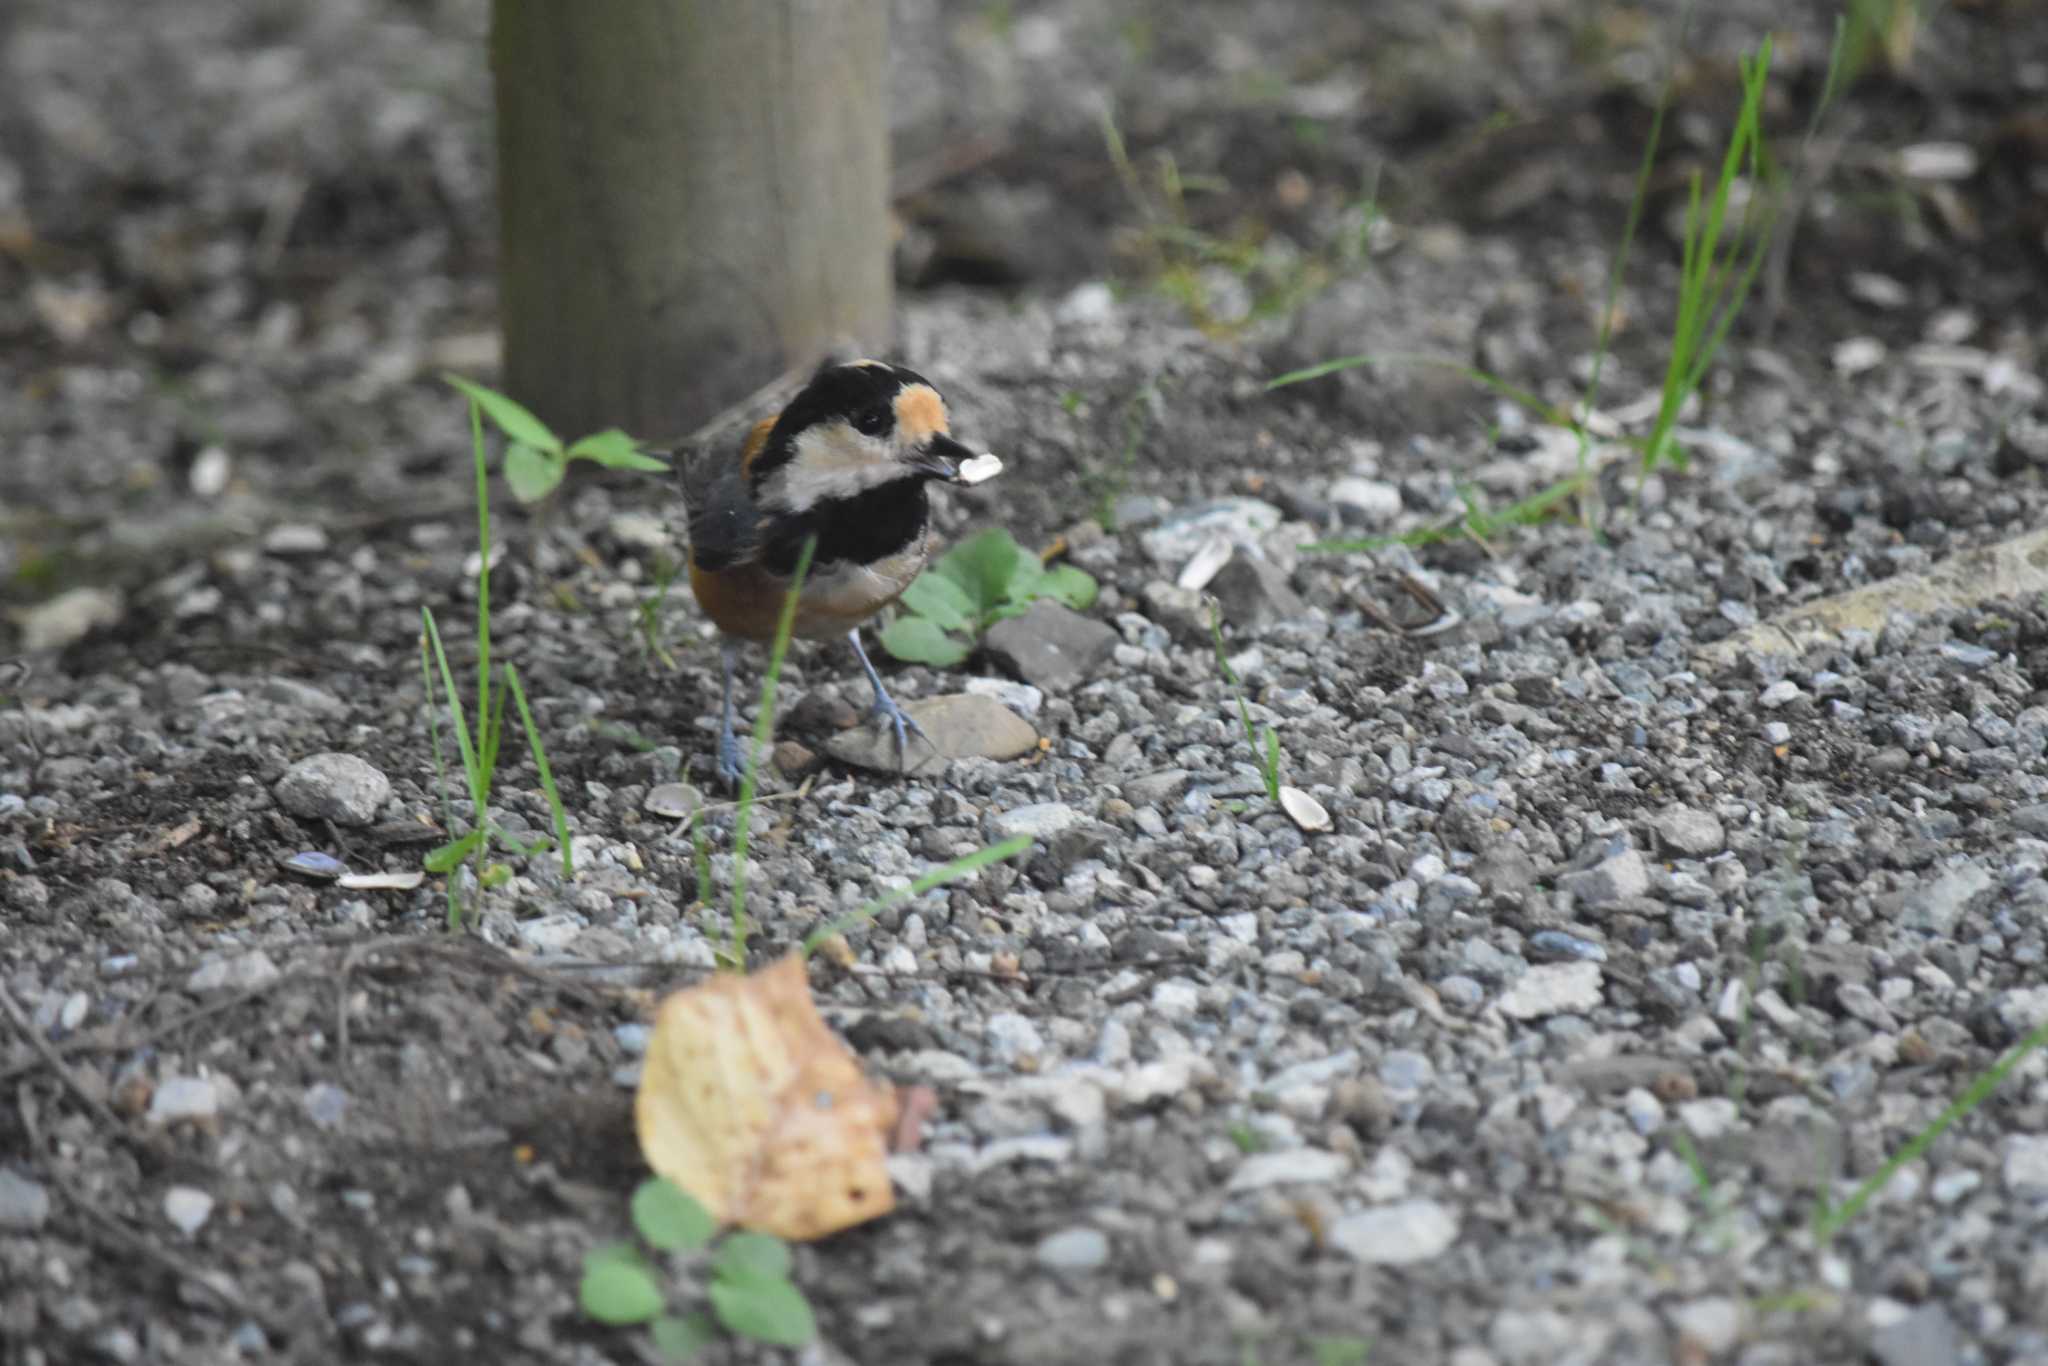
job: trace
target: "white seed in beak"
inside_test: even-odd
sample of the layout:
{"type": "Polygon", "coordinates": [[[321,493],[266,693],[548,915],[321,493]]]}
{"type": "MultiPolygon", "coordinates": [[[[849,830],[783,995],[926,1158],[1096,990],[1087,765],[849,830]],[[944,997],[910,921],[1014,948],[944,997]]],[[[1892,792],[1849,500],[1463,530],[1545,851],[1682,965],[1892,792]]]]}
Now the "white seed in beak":
{"type": "Polygon", "coordinates": [[[992,453],[982,453],[963,462],[959,465],[955,483],[967,486],[977,485],[993,478],[1002,471],[1003,465],[1000,459],[992,453]]]}

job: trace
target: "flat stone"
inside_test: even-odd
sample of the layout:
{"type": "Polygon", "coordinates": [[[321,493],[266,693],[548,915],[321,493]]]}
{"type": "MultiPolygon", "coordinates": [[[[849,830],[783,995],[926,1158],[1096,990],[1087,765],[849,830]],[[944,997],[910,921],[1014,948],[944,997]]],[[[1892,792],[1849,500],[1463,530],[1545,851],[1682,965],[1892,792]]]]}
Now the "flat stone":
{"type": "Polygon", "coordinates": [[[1993,874],[1977,862],[1969,862],[1952,868],[1907,897],[1902,923],[1909,928],[1925,930],[1944,936],[1952,932],[1969,902],[1994,884],[1993,874]]]}
{"type": "Polygon", "coordinates": [[[1710,813],[1674,805],[1658,815],[1652,824],[1659,846],[1665,853],[1678,856],[1700,858],[1720,852],[1726,845],[1726,834],[1722,823],[1710,813]]]}
{"type": "Polygon", "coordinates": [[[31,1232],[40,1228],[48,1218],[50,1210],[49,1194],[43,1185],[9,1168],[0,1167],[0,1231],[31,1232]]]}
{"type": "Polygon", "coordinates": [[[1399,488],[1391,483],[1354,476],[1343,476],[1332,482],[1327,495],[1330,502],[1337,505],[1346,520],[1371,528],[1385,527],[1395,520],[1403,511],[1403,500],[1399,488]]]}
{"type": "Polygon", "coordinates": [[[1957,1330],[1947,1311],[1941,1304],[1930,1302],[1919,1306],[1903,1316],[1873,1332],[1869,1344],[1869,1352],[1881,1366],[1947,1366],[1965,1359],[1957,1330]]]}
{"type": "Polygon", "coordinates": [[[15,615],[20,628],[22,649],[26,653],[63,649],[83,638],[97,628],[117,625],[123,614],[123,597],[114,591],[89,587],[73,588],[15,615]]]}
{"type": "Polygon", "coordinates": [[[1081,812],[1063,803],[1050,802],[1027,805],[991,816],[988,823],[992,837],[1001,840],[1023,835],[1036,839],[1044,839],[1073,827],[1085,819],[1081,812]]]}
{"type": "Polygon", "coordinates": [[[1022,681],[1047,692],[1064,692],[1086,680],[1110,658],[1119,639],[1115,630],[1105,622],[1086,617],[1055,601],[1039,600],[1026,613],[996,623],[984,636],[984,648],[996,663],[1022,681]]]}
{"type": "Polygon", "coordinates": [[[2048,1196],[2048,1136],[2034,1135],[2012,1135],[2005,1140],[2002,1169],[2005,1185],[2010,1193],[2025,1197],[2048,1196]]]}
{"type": "Polygon", "coordinates": [[[1648,868],[1639,850],[1629,849],[1608,858],[1590,868],[1561,875],[1557,880],[1560,889],[1569,892],[1579,900],[1593,906],[1612,905],[1645,895],[1650,885],[1648,868]]]}
{"type": "Polygon", "coordinates": [[[1328,1242],[1357,1261],[1378,1265],[1403,1265],[1429,1260],[1448,1250],[1456,1241],[1460,1223],[1455,1210],[1430,1199],[1411,1199],[1342,1216],[1328,1228],[1328,1242]]]}
{"type": "Polygon", "coordinates": [[[231,958],[213,958],[203,963],[188,976],[186,990],[195,994],[205,995],[223,991],[241,991],[254,990],[276,981],[282,972],[265,952],[257,950],[231,958]]]}
{"type": "Polygon", "coordinates": [[[1536,965],[1514,980],[1495,1002],[1502,1013],[1516,1019],[1532,1019],[1555,1014],[1574,1014],[1589,1011],[1601,1004],[1603,978],[1601,965],[1590,960],[1536,965]]]}
{"type": "Polygon", "coordinates": [[[331,752],[313,755],[292,765],[275,786],[276,798],[285,809],[301,817],[330,820],[339,825],[366,826],[374,822],[378,810],[391,794],[391,782],[381,771],[357,756],[331,752]]]}
{"type": "Polygon", "coordinates": [[[828,754],[842,762],[877,771],[917,774],[935,773],[949,760],[966,758],[1013,759],[1036,750],[1039,737],[1033,726],[1014,711],[993,698],[968,694],[953,694],[906,703],[903,710],[920,724],[930,741],[912,732],[905,758],[899,759],[895,734],[878,721],[834,735],[825,745],[828,754]]]}
{"type": "Polygon", "coordinates": [[[1239,629],[1257,629],[1277,622],[1298,620],[1308,615],[1308,607],[1281,569],[1263,556],[1239,550],[1221,567],[1208,584],[1207,591],[1216,599],[1224,621],[1239,629]]]}
{"type": "Polygon", "coordinates": [[[1745,1317],[1742,1302],[1726,1297],[1707,1297],[1674,1306],[1668,1313],[1682,1340],[1703,1358],[1716,1357],[1732,1348],[1740,1335],[1745,1317]]]}
{"type": "Polygon", "coordinates": [[[173,1186],[166,1191],[163,1200],[163,1211],[167,1220],[188,1237],[196,1233],[209,1219],[215,1204],[214,1197],[203,1190],[189,1186],[173,1186]]]}
{"type": "Polygon", "coordinates": [[[1187,769],[1171,768],[1127,780],[1121,785],[1124,799],[1134,806],[1162,805],[1177,799],[1188,787],[1191,777],[1187,769]]]}
{"type": "Polygon", "coordinates": [[[220,1102],[219,1088],[212,1079],[190,1076],[169,1076],[159,1082],[152,1095],[148,1115],[151,1123],[160,1125],[185,1120],[208,1120],[218,1113],[220,1102]]]}
{"type": "Polygon", "coordinates": [[[1147,555],[1156,563],[1176,571],[1214,538],[1221,537],[1233,544],[1255,545],[1260,537],[1279,526],[1284,514],[1273,504],[1249,497],[1228,497],[1170,513],[1159,526],[1142,534],[1141,542],[1147,555]]]}
{"type": "Polygon", "coordinates": [[[1096,1228],[1078,1226],[1060,1230],[1045,1237],[1038,1244],[1034,1254],[1040,1265],[1055,1271],[1083,1272],[1096,1270],[1108,1261],[1111,1249],[1107,1236],[1096,1228]]]}
{"type": "Polygon", "coordinates": [[[1341,1154],[1317,1148],[1295,1148],[1254,1154],[1246,1158],[1233,1173],[1227,1186],[1232,1193],[1290,1184],[1327,1184],[1341,1178],[1351,1167],[1350,1159],[1341,1154]]]}

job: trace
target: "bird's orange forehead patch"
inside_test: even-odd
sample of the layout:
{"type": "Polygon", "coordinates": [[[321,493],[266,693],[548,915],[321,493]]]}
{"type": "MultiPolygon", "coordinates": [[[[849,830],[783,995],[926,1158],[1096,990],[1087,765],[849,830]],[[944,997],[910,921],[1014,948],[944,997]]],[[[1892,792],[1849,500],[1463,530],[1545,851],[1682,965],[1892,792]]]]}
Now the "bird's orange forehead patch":
{"type": "Polygon", "coordinates": [[[948,432],[945,405],[939,394],[928,385],[912,384],[901,391],[893,401],[898,431],[905,444],[920,445],[934,435],[948,432]]]}

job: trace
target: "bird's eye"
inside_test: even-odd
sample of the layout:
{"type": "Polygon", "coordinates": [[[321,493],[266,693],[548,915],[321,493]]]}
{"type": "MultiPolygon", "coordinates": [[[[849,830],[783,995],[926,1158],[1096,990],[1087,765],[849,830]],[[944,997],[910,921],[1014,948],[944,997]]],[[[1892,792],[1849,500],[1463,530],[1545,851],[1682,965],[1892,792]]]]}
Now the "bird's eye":
{"type": "Polygon", "coordinates": [[[859,413],[854,419],[854,425],[858,431],[866,435],[879,437],[888,433],[893,424],[893,414],[888,407],[878,406],[859,413]]]}

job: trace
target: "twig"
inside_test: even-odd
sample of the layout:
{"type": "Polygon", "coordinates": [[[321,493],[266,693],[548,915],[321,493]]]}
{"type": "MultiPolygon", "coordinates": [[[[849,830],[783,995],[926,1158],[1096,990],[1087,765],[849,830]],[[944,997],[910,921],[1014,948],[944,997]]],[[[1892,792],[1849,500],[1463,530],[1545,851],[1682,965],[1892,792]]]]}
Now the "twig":
{"type": "Polygon", "coordinates": [[[92,1112],[109,1134],[130,1138],[129,1128],[104,1101],[87,1089],[15,1000],[4,981],[0,981],[0,1012],[4,1012],[21,1036],[40,1057],[42,1065],[48,1067],[74,1096],[92,1112]]]}

